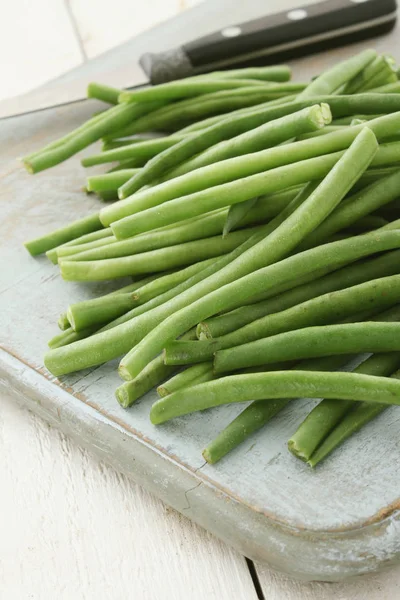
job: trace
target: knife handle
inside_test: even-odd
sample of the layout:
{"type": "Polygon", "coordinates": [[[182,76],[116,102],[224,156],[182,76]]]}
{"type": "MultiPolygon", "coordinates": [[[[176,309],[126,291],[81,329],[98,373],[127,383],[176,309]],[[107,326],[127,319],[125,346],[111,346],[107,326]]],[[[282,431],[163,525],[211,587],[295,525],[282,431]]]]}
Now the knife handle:
{"type": "Polygon", "coordinates": [[[325,0],[325,1],[262,17],[237,25],[230,26],[177,48],[163,53],[146,53],[140,58],[140,63],[152,83],[155,84],[210,71],[232,67],[276,62],[278,58],[297,56],[313,50],[320,50],[336,44],[341,40],[345,42],[353,42],[373,34],[389,31],[396,21],[396,0],[325,0]]]}

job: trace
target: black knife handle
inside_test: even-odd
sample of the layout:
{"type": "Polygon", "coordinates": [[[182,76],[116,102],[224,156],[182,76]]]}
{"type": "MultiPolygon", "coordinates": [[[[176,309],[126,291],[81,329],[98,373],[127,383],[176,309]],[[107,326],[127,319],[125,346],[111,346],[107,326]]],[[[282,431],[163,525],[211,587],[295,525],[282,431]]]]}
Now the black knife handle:
{"type": "Polygon", "coordinates": [[[266,64],[276,61],[277,57],[299,56],[306,49],[320,49],[332,46],[339,38],[345,42],[357,41],[370,35],[390,30],[394,26],[397,6],[395,0],[325,0],[325,1],[266,16],[237,25],[231,26],[167,52],[158,54],[147,53],[141,57],[140,63],[152,82],[156,84],[208,71],[252,64],[266,64]]]}

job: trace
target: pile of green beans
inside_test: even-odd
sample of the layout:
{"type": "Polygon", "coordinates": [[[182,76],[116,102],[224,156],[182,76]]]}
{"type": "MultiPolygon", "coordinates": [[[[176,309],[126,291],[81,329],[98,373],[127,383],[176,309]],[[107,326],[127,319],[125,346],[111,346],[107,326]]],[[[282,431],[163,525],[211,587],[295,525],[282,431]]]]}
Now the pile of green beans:
{"type": "Polygon", "coordinates": [[[150,419],[156,426],[181,415],[234,402],[252,402],[208,444],[202,455],[210,463],[216,463],[271,421],[278,412],[299,397],[324,398],[307,416],[288,442],[288,450],[314,468],[344,441],[391,404],[400,404],[400,86],[395,60],[370,48],[328,69],[308,83],[293,83],[289,66],[254,67],[210,73],[128,92],[97,83],[88,84],[88,97],[110,106],[70,133],[22,159],[31,174],[54,166],[102,138],[104,147],[81,159],[82,167],[103,166],[103,172],[88,175],[84,190],[110,204],[99,204],[98,211],[24,244],[33,257],[45,253],[67,282],[118,281],[115,291],[79,302],[71,300],[58,320],[59,333],[51,339],[43,362],[52,374],[59,377],[121,357],[119,373],[124,381],[116,391],[116,400],[127,409],[156,386],[160,398],[150,408],[150,419]],[[361,363],[351,372],[337,372],[356,362],[361,363]]]}

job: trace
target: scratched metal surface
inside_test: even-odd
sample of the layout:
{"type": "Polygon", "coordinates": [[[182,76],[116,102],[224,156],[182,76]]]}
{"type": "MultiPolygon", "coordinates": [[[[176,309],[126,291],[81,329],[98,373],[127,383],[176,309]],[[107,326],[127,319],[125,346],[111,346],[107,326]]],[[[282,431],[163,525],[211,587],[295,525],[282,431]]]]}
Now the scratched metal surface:
{"type": "MultiPolygon", "coordinates": [[[[252,558],[266,561],[275,567],[302,578],[334,580],[373,570],[397,560],[400,552],[399,495],[400,468],[399,453],[400,411],[390,408],[313,473],[286,451],[286,441],[313,405],[308,401],[300,401],[287,408],[263,430],[215,467],[204,464],[200,451],[243,407],[225,407],[182,418],[157,429],[148,420],[150,403],[157,397],[153,391],[126,412],[114,401],[114,389],[119,383],[115,362],[90,371],[55,380],[44,369],[42,359],[48,339],[56,333],[56,320],[67,304],[107,291],[107,285],[83,285],[63,282],[55,267],[42,257],[32,259],[22,246],[22,242],[94,210],[99,204],[81,191],[85,175],[77,157],[54,169],[32,177],[22,170],[15,158],[43,145],[79,124],[99,107],[88,102],[12,119],[0,123],[0,195],[2,220],[0,290],[0,382],[14,392],[18,399],[120,469],[126,472],[161,498],[252,558]]],[[[299,64],[299,69],[317,72],[333,60],[333,52],[299,64]]],[[[390,36],[377,41],[381,50],[390,50],[390,36]]],[[[336,58],[351,54],[355,49],[347,48],[337,52],[336,58]]]]}

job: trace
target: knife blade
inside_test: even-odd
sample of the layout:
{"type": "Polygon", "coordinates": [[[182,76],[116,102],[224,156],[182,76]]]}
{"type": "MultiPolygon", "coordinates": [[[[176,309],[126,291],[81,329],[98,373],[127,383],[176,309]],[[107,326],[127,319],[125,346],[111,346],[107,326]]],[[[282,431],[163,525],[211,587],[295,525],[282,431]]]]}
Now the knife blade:
{"type": "MultiPolygon", "coordinates": [[[[321,2],[310,0],[308,4],[301,0],[281,0],[280,5],[286,9],[277,13],[270,13],[240,24],[233,24],[185,45],[162,53],[146,53],[139,59],[139,64],[132,62],[129,68],[124,64],[117,68],[113,67],[103,71],[101,77],[102,83],[120,88],[134,88],[150,84],[156,84],[184,77],[221,69],[251,65],[269,64],[341,44],[355,41],[390,31],[395,24],[397,5],[396,0],[325,0],[321,2]]],[[[26,94],[0,102],[0,118],[33,112],[86,100],[87,76],[81,75],[67,81],[52,83],[26,94]]]]}

